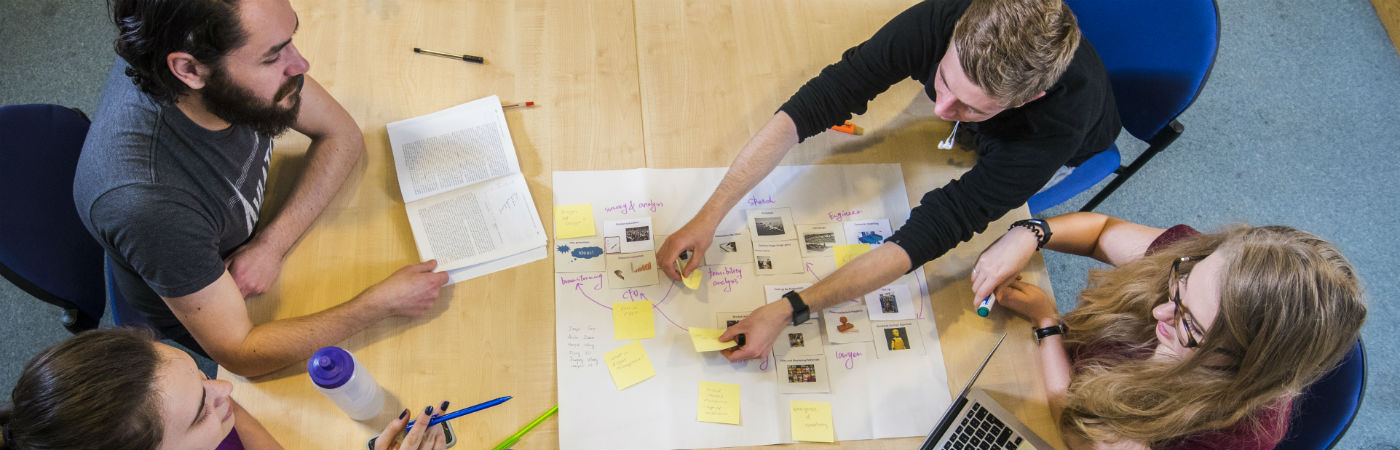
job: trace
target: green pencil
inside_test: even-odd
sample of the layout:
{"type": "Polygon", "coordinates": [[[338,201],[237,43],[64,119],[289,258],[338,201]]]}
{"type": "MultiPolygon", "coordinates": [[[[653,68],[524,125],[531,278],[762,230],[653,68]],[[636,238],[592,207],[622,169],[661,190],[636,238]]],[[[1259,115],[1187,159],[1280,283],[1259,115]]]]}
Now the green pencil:
{"type": "Polygon", "coordinates": [[[546,419],[558,411],[558,405],[556,405],[538,417],[511,436],[495,446],[492,450],[504,450],[510,447],[519,441],[523,436],[541,423],[546,419]]]}

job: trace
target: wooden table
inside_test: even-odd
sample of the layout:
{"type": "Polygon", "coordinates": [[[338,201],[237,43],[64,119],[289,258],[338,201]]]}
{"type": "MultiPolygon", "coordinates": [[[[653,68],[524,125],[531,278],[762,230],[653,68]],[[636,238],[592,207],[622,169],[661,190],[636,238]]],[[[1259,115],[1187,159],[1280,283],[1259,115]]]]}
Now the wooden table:
{"type": "MultiPolygon", "coordinates": [[[[417,258],[393,170],[385,125],[496,93],[505,101],[535,101],[541,106],[506,113],[523,172],[547,229],[551,229],[552,171],[727,166],[742,145],[801,84],[913,2],[907,0],[794,2],[787,0],[514,0],[493,1],[293,0],[302,24],[294,42],[311,63],[311,73],[344,105],[363,129],[368,153],[332,203],[288,257],[277,285],[248,304],[255,323],[310,314],[343,301],[417,258]],[[484,56],[488,64],[478,65],[411,53],[412,47],[484,56]]],[[[460,448],[490,447],[556,403],[552,261],[546,260],[450,286],[427,318],[383,320],[341,344],[356,355],[389,393],[390,411],[365,423],[353,422],[313,388],[301,364],[257,380],[244,380],[221,369],[219,377],[235,382],[234,396],[288,448],[358,448],[401,408],[419,408],[448,399],[459,407],[503,395],[514,395],[512,402],[456,421],[460,448]]],[[[1003,328],[1011,335],[978,382],[1041,435],[1058,444],[1060,435],[1050,420],[1027,321],[997,312],[991,321],[974,315],[968,273],[978,253],[1012,221],[1029,216],[1023,207],[989,227],[989,231],[926,267],[952,391],[958,390],[1003,328]]],[[[936,150],[951,125],[935,118],[920,85],[907,80],[891,88],[854,121],[868,130],[861,138],[828,132],[805,141],[786,157],[785,164],[901,163],[911,203],[969,168],[976,157],[966,149],[936,150]]],[[[306,139],[296,135],[279,140],[272,165],[266,213],[276,211],[301,168],[306,139]]],[[[557,419],[550,419],[518,443],[517,448],[558,448],[557,419]]],[[[902,448],[916,446],[919,438],[841,443],[837,447],[902,448]]],[[[1041,259],[1035,257],[1028,277],[1048,286],[1041,259]]],[[[695,192],[698,202],[710,192],[695,192]]]]}

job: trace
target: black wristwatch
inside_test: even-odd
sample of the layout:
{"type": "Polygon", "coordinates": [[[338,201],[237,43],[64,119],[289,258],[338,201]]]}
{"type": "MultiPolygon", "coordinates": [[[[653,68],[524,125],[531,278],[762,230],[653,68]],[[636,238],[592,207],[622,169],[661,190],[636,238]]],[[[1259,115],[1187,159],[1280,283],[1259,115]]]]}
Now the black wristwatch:
{"type": "Polygon", "coordinates": [[[1014,222],[1008,229],[1009,230],[1018,227],[1024,227],[1029,229],[1037,236],[1037,246],[1036,250],[1042,249],[1050,240],[1052,233],[1046,221],[1039,219],[1027,219],[1014,222]]]}
{"type": "Polygon", "coordinates": [[[1068,327],[1063,321],[1059,321],[1056,326],[1042,328],[1032,327],[1033,332],[1036,343],[1039,345],[1043,339],[1055,335],[1065,335],[1068,331],[1068,327]]]}
{"type": "Polygon", "coordinates": [[[792,318],[792,322],[793,326],[801,325],[810,319],[810,310],[808,306],[796,291],[789,291],[782,296],[787,300],[793,309],[792,318]]]}

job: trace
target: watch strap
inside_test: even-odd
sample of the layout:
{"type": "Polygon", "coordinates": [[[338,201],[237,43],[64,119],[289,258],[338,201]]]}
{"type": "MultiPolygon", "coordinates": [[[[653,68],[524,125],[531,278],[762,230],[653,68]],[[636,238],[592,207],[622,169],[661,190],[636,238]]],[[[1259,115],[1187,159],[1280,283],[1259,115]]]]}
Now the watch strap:
{"type": "Polygon", "coordinates": [[[1025,219],[1014,222],[1008,229],[1009,230],[1018,227],[1024,227],[1032,231],[1037,236],[1037,246],[1036,250],[1042,249],[1049,241],[1053,233],[1051,231],[1046,221],[1039,219],[1025,219]]]}
{"type": "Polygon", "coordinates": [[[792,325],[796,326],[806,322],[810,317],[810,308],[802,299],[796,291],[790,291],[782,295],[789,303],[792,308],[792,325]]]}
{"type": "Polygon", "coordinates": [[[1064,335],[1068,332],[1068,327],[1063,321],[1059,321],[1057,325],[1049,327],[1039,328],[1032,325],[1033,334],[1038,345],[1045,338],[1056,335],[1064,335]]]}

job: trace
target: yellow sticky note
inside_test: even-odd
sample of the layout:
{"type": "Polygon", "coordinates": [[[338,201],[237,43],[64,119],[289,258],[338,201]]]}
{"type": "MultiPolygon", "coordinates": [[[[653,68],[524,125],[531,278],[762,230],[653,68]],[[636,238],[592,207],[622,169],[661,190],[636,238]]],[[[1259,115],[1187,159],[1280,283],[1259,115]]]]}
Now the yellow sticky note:
{"type": "Polygon", "coordinates": [[[726,342],[722,342],[718,340],[719,336],[723,334],[725,330],[721,329],[710,329],[690,327],[689,332],[694,347],[697,352],[706,352],[722,350],[733,347],[738,344],[734,341],[726,342]]]}
{"type": "Polygon", "coordinates": [[[655,337],[655,323],[651,302],[645,301],[619,302],[612,304],[614,331],[615,340],[649,339],[655,337]]]}
{"type": "Polygon", "coordinates": [[[700,381],[699,386],[698,407],[697,420],[703,422],[719,423],[737,425],[741,425],[740,400],[740,386],[736,384],[700,381]]]}
{"type": "Polygon", "coordinates": [[[834,246],[834,254],[837,267],[841,267],[860,256],[870,251],[871,248],[869,244],[845,244],[834,246]]]}
{"type": "MultiPolygon", "coordinates": [[[[702,280],[702,276],[703,266],[691,272],[691,275],[683,277],[682,281],[687,288],[693,290],[697,290],[702,280]]],[[[676,270],[680,273],[684,273],[684,268],[687,263],[682,259],[677,259],[676,264],[676,270]]]]}
{"type": "Polygon", "coordinates": [[[605,362],[618,389],[622,390],[654,376],[655,372],[640,341],[635,341],[604,354],[605,362]]]}
{"type": "Polygon", "coordinates": [[[578,204],[574,205],[555,206],[554,211],[555,235],[556,239],[564,239],[580,237],[593,236],[596,232],[591,204],[578,204]]]}
{"type": "Polygon", "coordinates": [[[829,402],[798,401],[790,401],[791,433],[794,441],[817,442],[834,442],[834,426],[832,417],[831,406],[829,402]]]}

